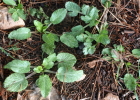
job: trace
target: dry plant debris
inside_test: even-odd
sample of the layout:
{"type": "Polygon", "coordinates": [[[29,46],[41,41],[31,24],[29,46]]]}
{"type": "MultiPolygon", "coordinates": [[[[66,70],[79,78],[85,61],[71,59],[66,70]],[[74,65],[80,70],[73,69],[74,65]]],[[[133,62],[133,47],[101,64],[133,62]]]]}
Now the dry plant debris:
{"type": "Polygon", "coordinates": [[[8,12],[8,8],[3,6],[0,6],[0,28],[1,30],[5,30],[12,29],[25,26],[25,24],[23,20],[24,19],[19,18],[19,20],[15,22],[12,18],[10,13],[8,12]]]}

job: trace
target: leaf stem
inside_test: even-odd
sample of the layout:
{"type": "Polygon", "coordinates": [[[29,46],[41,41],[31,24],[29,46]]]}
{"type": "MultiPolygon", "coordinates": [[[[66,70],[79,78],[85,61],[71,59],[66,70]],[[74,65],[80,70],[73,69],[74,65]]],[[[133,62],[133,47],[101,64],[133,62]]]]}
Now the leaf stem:
{"type": "Polygon", "coordinates": [[[88,24],[83,27],[84,29],[88,27],[90,25],[88,24]]]}
{"type": "Polygon", "coordinates": [[[56,74],[56,72],[48,70],[43,71],[46,72],[56,74]]]}
{"type": "Polygon", "coordinates": [[[25,77],[25,79],[27,79],[36,74],[36,72],[32,72],[32,73],[25,77]]]}

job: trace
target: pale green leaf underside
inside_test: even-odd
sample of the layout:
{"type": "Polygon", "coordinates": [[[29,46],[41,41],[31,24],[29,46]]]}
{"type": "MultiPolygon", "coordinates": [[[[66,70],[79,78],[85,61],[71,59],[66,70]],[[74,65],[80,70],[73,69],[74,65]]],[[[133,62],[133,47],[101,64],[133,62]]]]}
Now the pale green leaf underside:
{"type": "Polygon", "coordinates": [[[67,82],[68,83],[76,81],[80,79],[83,75],[83,70],[79,70],[77,71],[71,68],[64,67],[60,67],[57,72],[57,76],[58,80],[60,80],[62,82],[67,82]]]}
{"type": "Polygon", "coordinates": [[[50,45],[46,43],[44,43],[43,45],[42,43],[41,49],[42,47],[42,51],[49,55],[53,53],[54,53],[55,45],[50,45]]]}
{"type": "Polygon", "coordinates": [[[76,59],[74,55],[67,53],[59,53],[57,56],[57,61],[59,62],[58,67],[73,67],[77,60],[76,59]]]}
{"type": "Polygon", "coordinates": [[[61,42],[68,46],[68,47],[75,48],[73,47],[78,47],[78,42],[74,36],[66,33],[64,34],[60,37],[61,42]]]}
{"type": "Polygon", "coordinates": [[[131,91],[132,91],[136,90],[136,86],[137,86],[136,80],[133,76],[132,74],[125,74],[124,79],[125,86],[131,91]]]}
{"type": "Polygon", "coordinates": [[[41,95],[44,97],[48,96],[49,93],[52,87],[52,83],[48,75],[40,75],[36,82],[37,86],[39,87],[41,91],[41,95]]]}
{"type": "Polygon", "coordinates": [[[16,2],[13,0],[3,0],[4,3],[8,5],[16,6],[16,2]]]}
{"type": "Polygon", "coordinates": [[[10,33],[8,36],[8,38],[13,39],[21,40],[28,39],[30,36],[31,38],[31,33],[29,28],[23,27],[21,28],[20,28],[11,32],[10,33]]]}
{"type": "Polygon", "coordinates": [[[28,81],[25,79],[25,75],[24,74],[14,73],[12,74],[5,79],[4,84],[4,88],[6,88],[8,90],[12,92],[18,92],[24,90],[28,85],[28,81]]]}
{"type": "Polygon", "coordinates": [[[56,24],[58,24],[63,21],[66,15],[67,11],[65,8],[62,8],[58,9],[52,13],[51,17],[50,18],[51,23],[56,24]]]}
{"type": "Polygon", "coordinates": [[[71,1],[67,2],[66,1],[65,8],[69,11],[71,12],[68,12],[69,15],[73,17],[78,15],[78,14],[80,11],[80,6],[73,2],[69,2],[71,1]]]}
{"type": "Polygon", "coordinates": [[[10,62],[3,67],[6,68],[18,73],[26,73],[30,71],[30,62],[28,61],[16,60],[14,60],[10,62]]]}

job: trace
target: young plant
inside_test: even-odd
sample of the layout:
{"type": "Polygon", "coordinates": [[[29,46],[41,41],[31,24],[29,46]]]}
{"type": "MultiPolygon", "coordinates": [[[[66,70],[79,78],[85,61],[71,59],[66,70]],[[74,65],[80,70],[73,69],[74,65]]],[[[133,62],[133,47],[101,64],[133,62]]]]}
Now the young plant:
{"type": "MultiPolygon", "coordinates": [[[[108,26],[107,22],[101,24],[100,28],[98,28],[99,20],[99,13],[98,15],[99,10],[95,7],[94,6],[84,5],[81,7],[75,3],[73,2],[66,2],[65,7],[66,8],[61,8],[53,12],[49,20],[47,20],[47,24],[41,22],[36,20],[34,21],[34,25],[35,25],[37,30],[41,33],[51,33],[46,31],[46,30],[49,26],[53,24],[54,25],[58,24],[63,21],[67,14],[72,17],[74,17],[78,15],[79,14],[81,14],[81,20],[85,22],[87,25],[85,26],[79,25],[72,27],[71,32],[64,32],[60,37],[60,41],[69,47],[73,48],[77,48],[81,42],[83,43],[85,47],[84,46],[83,51],[84,55],[91,54],[95,53],[96,47],[99,43],[106,45],[110,43],[110,40],[108,36],[108,29],[107,31],[108,26]],[[93,34],[85,30],[88,27],[94,27],[92,26],[96,26],[99,34],[93,34]],[[96,43],[97,44],[93,44],[94,40],[96,43]]],[[[49,50],[47,49],[51,50],[53,52],[54,45],[52,49],[49,49],[51,47],[47,45],[45,41],[44,40],[45,44],[43,44],[42,49],[44,51],[49,50]]],[[[52,38],[49,38],[47,39],[51,41],[52,38]]],[[[49,54],[49,52],[45,52],[48,54],[49,54]]]]}
{"type": "Polygon", "coordinates": [[[66,2],[65,7],[67,9],[69,16],[74,17],[78,15],[79,14],[81,14],[81,17],[80,17],[82,21],[84,21],[87,25],[85,26],[79,25],[72,27],[71,32],[67,32],[65,33],[61,36],[60,37],[61,42],[68,46],[72,48],[77,48],[81,42],[84,44],[83,52],[85,54],[83,55],[92,54],[95,52],[96,48],[96,46],[100,43],[101,43],[105,45],[109,44],[110,42],[110,40],[108,36],[107,25],[107,23],[106,22],[101,25],[100,28],[98,28],[99,20],[98,21],[99,17],[99,13],[98,15],[99,10],[96,7],[87,5],[84,4],[81,8],[76,3],[72,2],[66,2]],[[99,34],[93,34],[87,31],[86,30],[87,27],[92,27],[95,26],[97,27],[97,30],[99,34]],[[97,44],[93,44],[94,40],[96,43],[97,44]]]}
{"type": "Polygon", "coordinates": [[[104,48],[102,51],[103,59],[110,61],[112,61],[115,65],[116,63],[117,69],[118,67],[116,77],[118,80],[119,76],[121,67],[122,69],[124,64],[123,56],[122,56],[125,51],[124,47],[122,45],[118,45],[114,44],[113,47],[114,45],[114,49],[108,48],[104,48]]]}
{"type": "Polygon", "coordinates": [[[46,73],[52,73],[56,74],[57,79],[61,81],[62,82],[66,82],[68,83],[73,82],[79,80],[83,75],[83,71],[81,70],[76,71],[74,67],[73,67],[76,62],[76,59],[74,55],[67,53],[59,53],[57,56],[55,53],[48,56],[48,57],[43,60],[42,64],[32,69],[31,69],[30,65],[31,66],[29,61],[18,60],[14,60],[10,62],[6,65],[3,67],[5,68],[13,71],[14,73],[7,77],[4,82],[4,88],[12,92],[18,92],[23,90],[27,88],[28,84],[28,83],[27,79],[34,75],[34,74],[39,73],[40,73],[40,75],[38,79],[36,81],[36,85],[40,88],[42,96],[45,97],[48,95],[51,89],[52,85],[51,79],[49,77],[46,73]],[[50,71],[51,68],[57,64],[58,68],[57,72],[50,71]],[[28,72],[33,72],[27,76],[25,76],[25,73],[30,73],[28,72]]]}
{"type": "Polygon", "coordinates": [[[13,14],[12,15],[13,20],[15,21],[19,20],[19,17],[25,20],[26,18],[26,14],[24,12],[23,5],[19,2],[22,0],[18,0],[18,3],[15,2],[15,0],[3,0],[4,3],[13,7],[9,7],[9,13],[13,14]]]}

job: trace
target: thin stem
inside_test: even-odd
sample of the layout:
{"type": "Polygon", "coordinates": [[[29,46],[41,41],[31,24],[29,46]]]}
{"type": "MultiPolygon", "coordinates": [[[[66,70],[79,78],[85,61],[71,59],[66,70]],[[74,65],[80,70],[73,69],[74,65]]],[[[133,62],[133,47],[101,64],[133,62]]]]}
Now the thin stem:
{"type": "Polygon", "coordinates": [[[56,72],[48,70],[43,71],[46,72],[56,74],[56,72]]]}
{"type": "Polygon", "coordinates": [[[84,28],[88,27],[89,25],[88,23],[85,27],[84,25],[84,28]]]}
{"type": "Polygon", "coordinates": [[[26,79],[27,79],[36,74],[36,72],[33,72],[27,76],[26,75],[26,79]]]}

